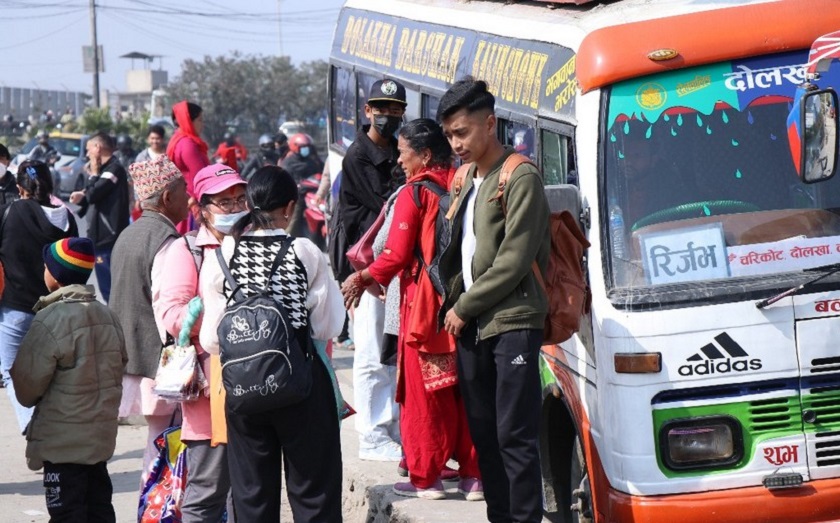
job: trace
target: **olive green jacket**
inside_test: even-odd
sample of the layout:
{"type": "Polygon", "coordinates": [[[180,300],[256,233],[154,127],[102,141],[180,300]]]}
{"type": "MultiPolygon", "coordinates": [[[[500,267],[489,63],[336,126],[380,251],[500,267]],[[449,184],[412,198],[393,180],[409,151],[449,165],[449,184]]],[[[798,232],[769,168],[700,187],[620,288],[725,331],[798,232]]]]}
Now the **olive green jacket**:
{"type": "Polygon", "coordinates": [[[92,286],[69,285],[41,298],[35,307],[36,314],[31,326],[23,339],[11,372],[17,398],[22,405],[36,408],[26,432],[27,444],[26,455],[29,468],[37,471],[44,462],[82,464],[90,465],[109,460],[114,451],[118,427],[118,413],[122,392],[122,379],[127,357],[123,332],[116,315],[105,305],[97,301],[92,286]]]}
{"type": "Polygon", "coordinates": [[[479,339],[484,340],[508,331],[526,329],[543,329],[547,307],[547,299],[533,273],[532,264],[535,259],[544,276],[550,249],[548,223],[549,209],[540,172],[532,164],[523,164],[517,167],[511,175],[503,194],[507,209],[507,217],[503,212],[500,201],[493,199],[498,191],[498,182],[502,165],[513,150],[507,147],[505,153],[485,178],[475,200],[474,227],[476,239],[476,249],[472,264],[474,285],[465,293],[460,252],[465,204],[472,189],[476,166],[470,168],[457,202],[453,185],[452,196],[455,213],[452,217],[452,242],[441,258],[441,267],[447,280],[447,305],[454,307],[455,312],[463,321],[477,320],[479,339]]]}

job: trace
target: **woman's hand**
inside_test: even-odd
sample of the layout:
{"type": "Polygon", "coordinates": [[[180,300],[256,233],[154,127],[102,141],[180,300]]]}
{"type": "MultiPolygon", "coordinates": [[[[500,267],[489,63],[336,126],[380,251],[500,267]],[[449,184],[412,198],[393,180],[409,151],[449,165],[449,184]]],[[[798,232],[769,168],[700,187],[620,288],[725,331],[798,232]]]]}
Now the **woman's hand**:
{"type": "Polygon", "coordinates": [[[345,307],[349,310],[357,306],[361,296],[372,279],[369,275],[364,274],[368,271],[358,271],[346,279],[341,288],[341,291],[344,298],[345,307]]]}

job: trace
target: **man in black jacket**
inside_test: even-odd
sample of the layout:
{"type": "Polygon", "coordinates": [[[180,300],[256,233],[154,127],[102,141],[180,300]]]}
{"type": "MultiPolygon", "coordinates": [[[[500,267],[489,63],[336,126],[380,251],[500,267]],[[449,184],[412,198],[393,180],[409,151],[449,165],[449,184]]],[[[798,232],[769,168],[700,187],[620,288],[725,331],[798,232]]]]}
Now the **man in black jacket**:
{"type": "Polygon", "coordinates": [[[126,171],[113,153],[114,147],[112,140],[107,134],[101,132],[92,136],[88,141],[86,147],[87,155],[90,160],[89,177],[84,190],[73,192],[70,197],[71,202],[80,206],[79,216],[87,216],[88,226],[87,237],[94,242],[96,257],[95,270],[97,281],[102,295],[106,302],[110,299],[111,278],[110,265],[111,252],[118,236],[129,225],[129,199],[127,175],[126,171]]]}
{"type": "MultiPolygon", "coordinates": [[[[372,224],[395,187],[394,172],[399,154],[395,134],[401,123],[407,105],[405,87],[393,80],[385,79],[373,83],[364,110],[371,125],[363,126],[348,149],[342,164],[343,171],[336,213],[343,228],[346,246],[352,246],[372,224]]],[[[384,303],[366,292],[355,309],[352,335],[355,345],[353,376],[357,413],[355,426],[360,434],[360,459],[383,461],[399,461],[401,457],[397,409],[394,401],[396,381],[395,368],[380,364],[380,356],[384,323],[384,303]]],[[[339,281],[343,281],[353,271],[342,252],[337,267],[333,268],[339,281]]]]}

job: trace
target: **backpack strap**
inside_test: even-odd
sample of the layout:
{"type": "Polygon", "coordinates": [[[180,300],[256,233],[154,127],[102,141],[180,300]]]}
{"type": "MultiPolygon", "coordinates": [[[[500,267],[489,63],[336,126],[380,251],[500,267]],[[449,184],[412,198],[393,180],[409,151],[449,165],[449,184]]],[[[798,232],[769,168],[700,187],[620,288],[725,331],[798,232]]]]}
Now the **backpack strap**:
{"type": "MultiPolygon", "coordinates": [[[[228,283],[232,290],[231,297],[238,299],[244,298],[241,291],[241,287],[232,275],[228,266],[224,259],[220,248],[216,248],[216,255],[224,275],[228,283]]],[[[276,256],[269,272],[268,280],[266,283],[265,292],[270,291],[270,286],[271,276],[277,269],[291,246],[293,239],[292,237],[286,237],[282,242],[281,248],[276,256]]],[[[239,245],[239,241],[237,239],[234,249],[234,253],[239,245]]]]}
{"type": "Polygon", "coordinates": [[[471,163],[463,164],[457,169],[453,179],[452,186],[454,189],[454,195],[448,211],[445,217],[449,220],[452,220],[460,199],[460,194],[464,184],[466,177],[474,163],[470,162],[471,163]]]}
{"type": "MultiPolygon", "coordinates": [[[[217,258],[225,278],[232,290],[231,298],[242,299],[242,296],[239,284],[235,280],[232,275],[227,264],[224,259],[221,246],[215,249],[217,258]]],[[[235,246],[234,250],[236,250],[235,246]]]]}
{"type": "Polygon", "coordinates": [[[518,153],[512,153],[505,161],[502,166],[499,178],[497,193],[494,197],[489,200],[491,202],[495,200],[499,200],[502,208],[503,213],[506,217],[507,212],[506,203],[503,197],[504,191],[512,173],[522,164],[527,163],[536,167],[534,163],[527,157],[518,153]]]}
{"type": "Polygon", "coordinates": [[[197,235],[197,231],[190,231],[182,237],[187,247],[193,258],[196,268],[197,274],[200,270],[203,262],[203,249],[196,244],[197,235]]]}
{"type": "MultiPolygon", "coordinates": [[[[446,189],[435,183],[429,180],[423,180],[419,181],[409,183],[413,188],[413,199],[415,204],[418,209],[422,209],[422,203],[420,199],[420,188],[424,187],[436,195],[441,198],[447,193],[446,189]]],[[[424,259],[418,243],[416,243],[414,249],[415,256],[426,270],[429,270],[428,265],[424,259]]]]}

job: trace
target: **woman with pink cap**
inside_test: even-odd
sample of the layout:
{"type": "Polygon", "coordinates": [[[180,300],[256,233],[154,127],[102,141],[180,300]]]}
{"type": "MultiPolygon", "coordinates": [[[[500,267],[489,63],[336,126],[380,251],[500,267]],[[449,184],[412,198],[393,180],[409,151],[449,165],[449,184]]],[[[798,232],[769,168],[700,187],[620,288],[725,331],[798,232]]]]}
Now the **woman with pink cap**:
{"type": "MultiPolygon", "coordinates": [[[[198,293],[201,262],[221,245],[222,240],[236,221],[247,213],[245,190],[246,183],[235,170],[223,164],[215,164],[203,168],[196,173],[193,183],[199,210],[199,229],[170,244],[164,253],[167,270],[160,280],[158,293],[153,292],[153,308],[158,326],[176,338],[187,313],[187,305],[198,293]]],[[[182,403],[183,416],[182,439],[188,447],[187,458],[187,481],[182,508],[182,523],[220,521],[226,508],[230,483],[227,460],[225,425],[223,403],[224,390],[220,385],[220,367],[217,355],[212,356],[203,350],[198,342],[198,321],[191,340],[198,352],[205,375],[211,377],[208,395],[201,395],[198,399],[182,403]]],[[[232,521],[233,514],[229,512],[227,521],[232,521]]]]}

